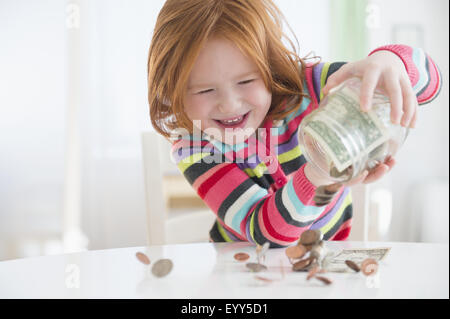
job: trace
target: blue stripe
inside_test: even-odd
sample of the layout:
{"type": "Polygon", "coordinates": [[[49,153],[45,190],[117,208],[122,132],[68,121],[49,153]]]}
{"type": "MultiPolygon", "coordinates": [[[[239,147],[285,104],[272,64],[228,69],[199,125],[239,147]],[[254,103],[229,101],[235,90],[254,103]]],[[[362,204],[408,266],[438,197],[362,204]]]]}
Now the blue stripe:
{"type": "Polygon", "coordinates": [[[416,94],[425,86],[428,81],[428,79],[425,61],[426,57],[425,54],[422,49],[418,48],[414,48],[413,51],[412,57],[413,61],[419,72],[419,80],[416,84],[413,89],[416,94]]]}
{"type": "Polygon", "coordinates": [[[322,213],[326,206],[321,207],[311,206],[305,206],[299,199],[295,192],[293,185],[293,181],[292,179],[286,184],[288,196],[290,200],[296,209],[298,214],[304,216],[310,216],[313,218],[322,213]]]}
{"type": "Polygon", "coordinates": [[[236,232],[240,233],[240,222],[244,219],[246,215],[250,210],[250,208],[265,196],[268,194],[267,190],[263,188],[260,188],[257,193],[256,193],[248,200],[245,203],[234,216],[232,220],[232,227],[236,232]]]}

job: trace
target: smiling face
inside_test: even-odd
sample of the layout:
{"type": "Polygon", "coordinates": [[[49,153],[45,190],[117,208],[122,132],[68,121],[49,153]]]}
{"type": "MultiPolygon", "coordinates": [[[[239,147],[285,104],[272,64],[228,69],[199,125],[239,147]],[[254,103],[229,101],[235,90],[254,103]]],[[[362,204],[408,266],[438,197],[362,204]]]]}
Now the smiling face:
{"type": "Polygon", "coordinates": [[[267,90],[262,77],[255,63],[241,53],[237,46],[227,40],[219,38],[213,38],[208,40],[206,44],[202,49],[194,65],[188,81],[188,87],[184,99],[185,111],[190,120],[201,125],[195,125],[204,132],[219,131],[219,137],[214,133],[215,138],[219,139],[228,144],[241,143],[245,137],[252,133],[261,125],[269,110],[272,99],[271,93],[267,90]]]}

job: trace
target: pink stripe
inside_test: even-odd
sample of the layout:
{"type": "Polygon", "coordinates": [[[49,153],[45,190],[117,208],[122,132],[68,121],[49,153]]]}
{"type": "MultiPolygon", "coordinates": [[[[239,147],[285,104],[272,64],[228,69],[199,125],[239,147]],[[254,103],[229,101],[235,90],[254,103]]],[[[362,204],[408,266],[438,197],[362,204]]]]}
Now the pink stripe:
{"type": "Polygon", "coordinates": [[[208,179],[219,170],[223,168],[224,165],[231,165],[228,163],[222,163],[222,164],[215,166],[197,178],[193,184],[192,185],[193,188],[197,191],[200,186],[208,179]]]}
{"type": "Polygon", "coordinates": [[[296,174],[293,178],[293,186],[296,193],[300,201],[305,205],[315,205],[313,200],[315,193],[316,188],[308,179],[304,173],[304,171],[306,164],[298,170],[296,174]]]}
{"type": "MultiPolygon", "coordinates": [[[[240,170],[238,166],[236,166],[230,171],[222,178],[220,182],[216,183],[207,193],[204,198],[204,200],[213,211],[217,214],[219,208],[223,201],[229,196],[232,191],[249,178],[244,172],[240,170]]],[[[228,165],[234,165],[233,163],[228,165]]]]}
{"type": "MultiPolygon", "coordinates": [[[[316,95],[315,97],[315,93],[313,85],[313,68],[312,64],[308,64],[306,68],[305,69],[305,74],[308,90],[310,95],[312,99],[312,109],[316,109],[318,106],[318,101],[316,95]]],[[[309,105],[308,108],[309,110],[309,105]]]]}
{"type": "MultiPolygon", "coordinates": [[[[263,219],[262,208],[261,211],[258,212],[258,225],[263,236],[268,240],[275,243],[285,246],[286,246],[292,243],[279,240],[271,236],[267,230],[264,224],[263,219]]],[[[265,205],[268,203],[266,202],[264,205],[265,205]]]]}
{"type": "Polygon", "coordinates": [[[275,202],[275,196],[271,196],[273,197],[268,200],[268,210],[267,219],[271,226],[279,233],[283,234],[283,236],[290,237],[299,238],[301,233],[310,227],[299,227],[286,223],[286,222],[279,212],[275,202]]]}
{"type": "Polygon", "coordinates": [[[412,60],[413,48],[405,45],[387,45],[376,49],[369,54],[369,56],[376,52],[384,50],[389,51],[395,54],[402,60],[404,64],[409,77],[413,87],[415,86],[419,80],[419,72],[412,60]]]}

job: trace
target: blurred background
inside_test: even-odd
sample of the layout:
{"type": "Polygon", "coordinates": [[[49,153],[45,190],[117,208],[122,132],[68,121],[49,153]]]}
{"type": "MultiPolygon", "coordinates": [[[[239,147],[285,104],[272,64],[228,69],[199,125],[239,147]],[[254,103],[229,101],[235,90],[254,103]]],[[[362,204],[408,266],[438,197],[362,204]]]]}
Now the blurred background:
{"type": "MultiPolygon", "coordinates": [[[[168,156],[168,146],[156,138],[146,143],[143,133],[152,131],[148,112],[146,71],[148,50],[157,14],[165,1],[159,0],[73,0],[0,0],[0,260],[84,250],[92,250],[145,245],[149,243],[148,211],[155,208],[178,216],[205,208],[182,178],[168,156]],[[146,155],[145,146],[158,145],[146,155]]],[[[362,59],[373,49],[383,44],[399,43],[422,47],[440,67],[444,84],[440,95],[434,102],[421,108],[417,127],[410,135],[397,157],[397,166],[386,178],[364,189],[360,209],[355,209],[353,240],[448,242],[449,110],[449,2],[445,0],[316,0],[274,0],[286,17],[299,41],[301,57],[313,51],[325,61],[350,61],[362,59]]],[[[210,221],[188,231],[207,237],[210,221]]],[[[167,241],[177,242],[177,237],[167,241]]]]}

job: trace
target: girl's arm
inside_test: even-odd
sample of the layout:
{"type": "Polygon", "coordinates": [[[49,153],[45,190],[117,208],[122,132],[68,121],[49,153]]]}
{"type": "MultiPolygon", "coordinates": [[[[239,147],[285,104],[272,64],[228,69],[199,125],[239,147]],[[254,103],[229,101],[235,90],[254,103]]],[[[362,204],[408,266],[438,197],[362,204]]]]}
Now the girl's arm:
{"type": "Polygon", "coordinates": [[[289,182],[283,181],[275,192],[270,188],[263,188],[245,173],[236,163],[222,162],[211,154],[211,145],[206,141],[196,141],[180,140],[174,144],[172,155],[177,163],[180,170],[201,198],[216,215],[219,223],[218,230],[226,241],[234,241],[239,240],[262,244],[269,240],[271,247],[282,247],[297,241],[303,231],[308,229],[317,221],[317,228],[321,228],[325,239],[336,239],[343,234],[341,230],[345,229],[347,236],[350,228],[345,222],[351,218],[351,199],[348,189],[342,189],[332,202],[327,206],[317,207],[313,200],[316,187],[305,177],[304,170],[305,165],[296,171],[289,182]]]}

